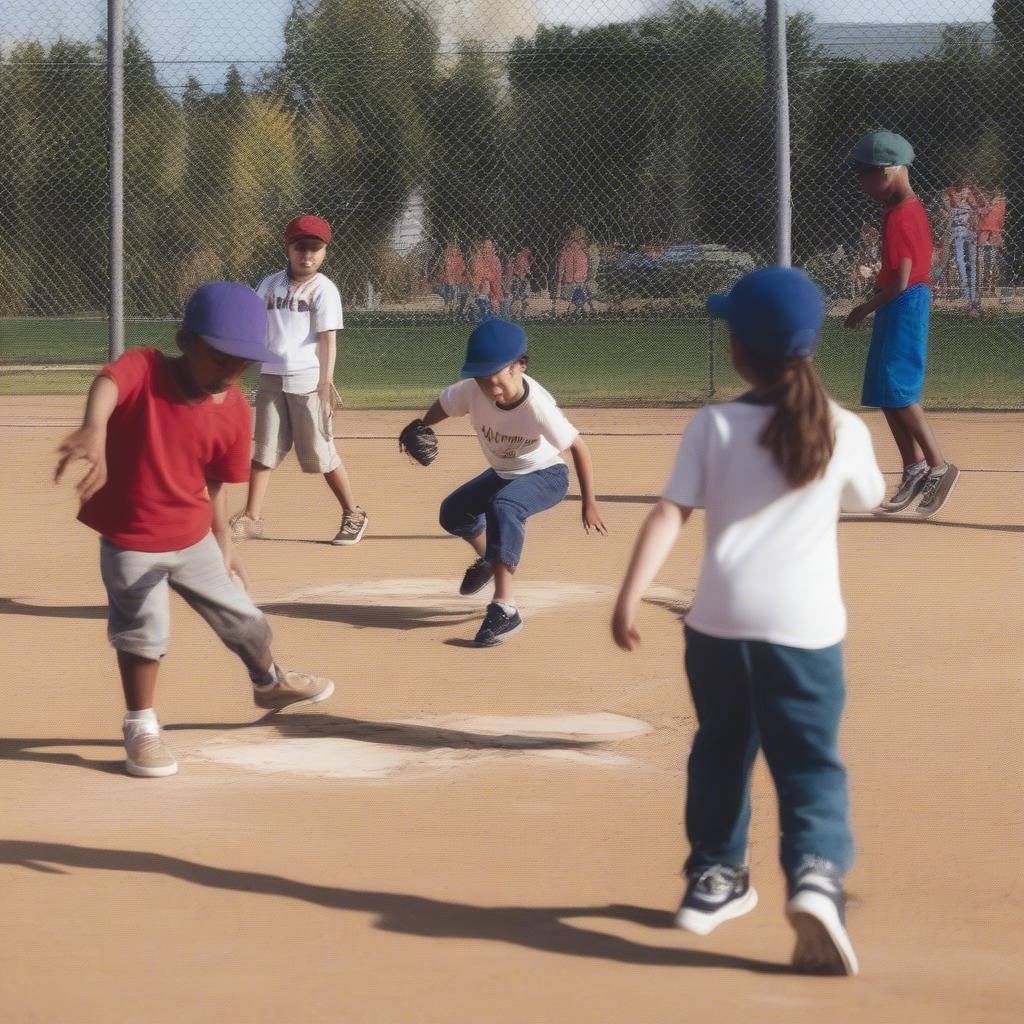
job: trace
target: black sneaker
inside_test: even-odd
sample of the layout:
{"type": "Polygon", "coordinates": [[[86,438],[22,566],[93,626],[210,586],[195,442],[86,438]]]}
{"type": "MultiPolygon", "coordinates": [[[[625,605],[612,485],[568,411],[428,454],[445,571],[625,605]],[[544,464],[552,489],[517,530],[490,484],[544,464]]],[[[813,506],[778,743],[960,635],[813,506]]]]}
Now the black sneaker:
{"type": "Polygon", "coordinates": [[[494,572],[490,563],[482,558],[478,558],[467,568],[458,592],[465,596],[477,593],[493,579],[494,572]]]}
{"type": "Polygon", "coordinates": [[[786,907],[787,916],[798,936],[792,957],[792,966],[801,973],[849,976],[858,974],[858,961],[845,928],[845,896],[840,869],[834,864],[819,857],[806,856],[789,883],[790,894],[786,907]]]}
{"type": "Polygon", "coordinates": [[[692,869],[687,872],[688,886],[675,919],[676,925],[683,930],[701,935],[707,935],[723,922],[744,915],[756,907],[758,900],[756,890],[750,886],[749,871],[748,867],[716,864],[707,867],[692,869]]]}
{"type": "Polygon", "coordinates": [[[518,610],[514,610],[511,615],[505,612],[503,608],[495,602],[491,602],[487,607],[484,620],[473,642],[478,646],[485,647],[495,646],[520,631],[524,626],[518,610]]]}

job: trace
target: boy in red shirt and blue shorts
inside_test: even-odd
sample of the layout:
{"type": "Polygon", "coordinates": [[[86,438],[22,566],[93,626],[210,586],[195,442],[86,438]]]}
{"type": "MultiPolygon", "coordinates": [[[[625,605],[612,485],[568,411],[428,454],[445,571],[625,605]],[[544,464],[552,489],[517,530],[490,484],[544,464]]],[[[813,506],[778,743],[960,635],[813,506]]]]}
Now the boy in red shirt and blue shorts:
{"type": "Polygon", "coordinates": [[[876,278],[874,296],[852,309],[845,326],[854,330],[869,314],[875,314],[861,400],[863,405],[881,407],[903,460],[903,475],[895,494],[874,510],[881,515],[902,512],[920,495],[916,511],[920,517],[933,517],[947,502],[959,477],[959,469],[946,461],[920,404],[926,361],[928,324],[931,301],[930,280],[933,240],[925,209],[910,185],[908,168],[915,155],[908,140],[889,131],[873,131],[858,141],[849,155],[863,192],[883,207],[882,266],[876,278]]]}
{"type": "Polygon", "coordinates": [[[170,359],[155,349],[134,349],[100,370],[90,390],[82,426],[62,442],[55,480],[77,459],[91,464],[77,488],[81,502],[78,519],[100,533],[101,573],[109,598],[108,638],[116,651],[127,708],[123,726],[129,775],[157,778],[177,773],[177,763],[164,743],[153,704],[158,668],[169,641],[169,588],[176,590],[210,625],[225,644],[243,660],[253,684],[255,705],[270,712],[327,699],[335,689],[332,681],[278,668],[271,652],[271,626],[243,589],[244,569],[232,548],[222,484],[246,481],[250,469],[251,419],[246,400],[234,385],[250,363],[267,358],[265,305],[257,294],[242,284],[214,282],[200,286],[188,301],[176,341],[183,354],[170,359]]]}

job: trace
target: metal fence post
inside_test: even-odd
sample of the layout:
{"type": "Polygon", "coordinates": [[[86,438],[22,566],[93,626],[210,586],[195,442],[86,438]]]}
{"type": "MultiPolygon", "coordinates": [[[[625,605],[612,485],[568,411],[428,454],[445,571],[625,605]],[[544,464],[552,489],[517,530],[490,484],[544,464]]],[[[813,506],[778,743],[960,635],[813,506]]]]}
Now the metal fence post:
{"type": "Polygon", "coordinates": [[[124,352],[124,195],[123,168],[124,140],[124,0],[108,0],[107,54],[109,99],[109,166],[110,218],[109,273],[110,277],[108,351],[110,360],[114,360],[124,352]]]}
{"type": "Polygon", "coordinates": [[[791,228],[792,204],[791,187],[789,108],[785,0],[766,0],[766,19],[769,72],[774,103],[777,201],[776,262],[783,266],[790,266],[792,261],[791,228]]]}

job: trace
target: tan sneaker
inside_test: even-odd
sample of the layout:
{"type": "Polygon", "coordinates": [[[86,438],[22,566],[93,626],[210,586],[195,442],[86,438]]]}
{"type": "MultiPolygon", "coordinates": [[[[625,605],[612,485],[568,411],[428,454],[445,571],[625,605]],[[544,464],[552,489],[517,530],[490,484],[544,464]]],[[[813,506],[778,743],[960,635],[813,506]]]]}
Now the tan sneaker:
{"type": "Polygon", "coordinates": [[[177,762],[164,743],[159,727],[155,733],[151,726],[137,727],[127,723],[123,729],[125,749],[127,754],[126,767],[128,774],[138,777],[163,777],[176,774],[178,770],[177,762]]]}
{"type": "Polygon", "coordinates": [[[230,518],[229,522],[233,541],[238,543],[247,539],[259,539],[263,537],[264,525],[264,518],[255,519],[248,515],[245,511],[241,511],[230,518]]]}
{"type": "Polygon", "coordinates": [[[355,508],[344,512],[340,528],[338,532],[331,542],[335,545],[353,545],[359,542],[365,532],[368,521],[368,515],[361,507],[357,506],[355,508]]]}
{"type": "Polygon", "coordinates": [[[335,687],[333,681],[308,674],[293,671],[283,673],[279,681],[268,687],[254,687],[254,700],[257,706],[270,712],[277,712],[293,706],[317,703],[327,699],[334,693],[335,687]]]}

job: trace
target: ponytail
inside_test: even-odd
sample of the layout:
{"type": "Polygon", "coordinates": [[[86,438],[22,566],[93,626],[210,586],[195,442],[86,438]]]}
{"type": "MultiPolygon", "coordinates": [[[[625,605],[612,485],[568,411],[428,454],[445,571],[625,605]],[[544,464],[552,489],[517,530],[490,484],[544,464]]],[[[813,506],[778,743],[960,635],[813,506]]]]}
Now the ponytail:
{"type": "Polygon", "coordinates": [[[790,487],[799,488],[823,475],[831,459],[835,445],[835,429],[827,393],[809,359],[772,359],[744,349],[744,358],[759,379],[771,392],[774,408],[773,414],[759,437],[760,443],[769,450],[790,487]]]}

